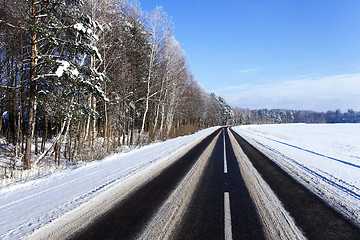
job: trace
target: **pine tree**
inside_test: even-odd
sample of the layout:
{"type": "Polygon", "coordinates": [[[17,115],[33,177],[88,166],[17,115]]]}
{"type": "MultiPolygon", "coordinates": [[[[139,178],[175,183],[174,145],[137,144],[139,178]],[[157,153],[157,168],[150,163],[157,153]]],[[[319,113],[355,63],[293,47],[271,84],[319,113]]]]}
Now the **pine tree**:
{"type": "Polygon", "coordinates": [[[211,93],[211,98],[217,103],[218,107],[218,114],[219,114],[218,118],[219,124],[226,125],[231,124],[233,123],[234,113],[232,107],[226,103],[225,99],[219,96],[218,98],[214,93],[211,93]]]}
{"type": "Polygon", "coordinates": [[[34,135],[37,104],[42,104],[44,109],[56,116],[58,121],[65,121],[68,125],[73,115],[90,114],[95,110],[87,106],[83,101],[84,96],[88,94],[93,94],[107,99],[103,91],[100,84],[106,77],[91,67],[92,56],[101,60],[101,56],[95,47],[90,44],[97,38],[94,32],[94,28],[101,28],[97,23],[92,21],[89,16],[82,15],[81,8],[84,3],[80,0],[26,0],[27,5],[30,10],[28,21],[25,22],[25,30],[29,35],[31,39],[31,47],[28,106],[28,127],[26,145],[26,149],[24,157],[24,169],[30,169],[31,145],[31,141],[34,135]]]}

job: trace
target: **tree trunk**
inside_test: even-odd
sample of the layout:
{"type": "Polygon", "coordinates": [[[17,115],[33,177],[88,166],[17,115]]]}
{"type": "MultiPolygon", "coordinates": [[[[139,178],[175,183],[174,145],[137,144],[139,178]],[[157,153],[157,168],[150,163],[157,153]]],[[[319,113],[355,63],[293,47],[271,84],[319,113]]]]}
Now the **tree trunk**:
{"type": "Polygon", "coordinates": [[[155,54],[155,49],[154,45],[152,51],[150,58],[149,68],[148,72],[147,87],[146,98],[145,107],[145,111],[143,116],[141,130],[140,129],[139,139],[144,130],[145,124],[147,116],[147,115],[149,108],[149,100],[151,91],[150,90],[150,84],[152,72],[152,70],[155,54]]]}
{"type": "MultiPolygon", "coordinates": [[[[31,162],[30,164],[31,156],[31,147],[33,136],[34,136],[35,122],[36,106],[37,106],[35,90],[36,92],[36,85],[34,80],[35,78],[35,73],[36,59],[37,51],[36,36],[34,32],[33,31],[31,38],[31,51],[30,74],[30,83],[29,98],[28,121],[26,141],[26,146],[25,153],[23,161],[24,161],[24,169],[30,169],[31,167],[31,162]]],[[[33,0],[32,3],[32,13],[33,23],[37,22],[36,21],[35,15],[36,13],[35,0],[33,0]]]]}
{"type": "Polygon", "coordinates": [[[42,154],[45,150],[45,145],[48,138],[48,121],[46,117],[45,120],[45,124],[42,136],[42,139],[41,150],[40,150],[42,154]]]}
{"type": "Polygon", "coordinates": [[[38,155],[38,131],[36,131],[35,133],[34,131],[35,139],[35,155],[38,155]]]}
{"type": "MultiPolygon", "coordinates": [[[[89,137],[90,125],[91,119],[91,115],[89,115],[87,121],[85,132],[84,140],[83,140],[84,142],[90,140],[88,139],[89,137]]],[[[92,96],[90,96],[89,99],[88,107],[89,106],[91,107],[92,96]]]]}
{"type": "Polygon", "coordinates": [[[20,135],[21,119],[21,108],[20,108],[17,119],[17,131],[16,135],[17,135],[16,137],[17,139],[15,147],[15,153],[14,168],[15,168],[17,157],[19,156],[20,142],[20,135]]]}
{"type": "Polygon", "coordinates": [[[171,110],[171,113],[168,114],[166,122],[167,128],[166,137],[169,137],[172,127],[173,123],[173,114],[171,110]]]}
{"type": "Polygon", "coordinates": [[[165,115],[165,104],[162,104],[161,109],[162,109],[161,112],[161,120],[160,125],[159,132],[162,137],[164,129],[165,115]]]}
{"type": "Polygon", "coordinates": [[[39,164],[44,157],[53,149],[55,148],[56,149],[55,152],[55,163],[57,159],[57,145],[59,141],[63,131],[66,125],[66,121],[64,124],[62,124],[60,131],[52,144],[49,148],[50,149],[48,149],[38,157],[36,161],[35,161],[38,166],[39,164]]]}
{"type": "Polygon", "coordinates": [[[155,117],[154,120],[153,129],[153,133],[154,135],[156,131],[158,126],[159,117],[160,113],[159,115],[160,109],[160,103],[158,103],[155,109],[156,109],[155,117]]]}
{"type": "Polygon", "coordinates": [[[132,123],[130,137],[130,145],[133,145],[133,141],[135,128],[135,122],[136,112],[134,108],[133,113],[132,119],[131,121],[132,123]]]}
{"type": "Polygon", "coordinates": [[[19,61],[15,61],[14,58],[12,58],[15,63],[15,70],[11,71],[13,72],[12,76],[13,80],[13,86],[14,88],[12,92],[12,99],[13,111],[12,109],[13,115],[13,124],[12,122],[13,128],[13,133],[12,131],[13,137],[13,144],[16,145],[17,141],[18,141],[16,133],[17,125],[17,119],[16,115],[17,109],[16,98],[17,74],[17,68],[18,70],[17,62],[19,61]]]}
{"type": "MultiPolygon", "coordinates": [[[[96,117],[95,113],[92,117],[92,121],[93,125],[92,123],[91,136],[91,146],[92,148],[94,144],[97,136],[96,118],[96,117]]],[[[91,106],[90,107],[94,110],[92,111],[96,111],[96,97],[94,96],[90,97],[92,98],[91,106]]]]}
{"type": "Polygon", "coordinates": [[[60,139],[58,143],[58,166],[60,166],[60,162],[61,150],[63,143],[64,139],[68,138],[67,137],[68,132],[69,130],[71,119],[70,117],[69,120],[65,121],[64,124],[64,125],[60,131],[60,139]],[[61,133],[64,131],[65,125],[66,127],[64,135],[61,133]]]}

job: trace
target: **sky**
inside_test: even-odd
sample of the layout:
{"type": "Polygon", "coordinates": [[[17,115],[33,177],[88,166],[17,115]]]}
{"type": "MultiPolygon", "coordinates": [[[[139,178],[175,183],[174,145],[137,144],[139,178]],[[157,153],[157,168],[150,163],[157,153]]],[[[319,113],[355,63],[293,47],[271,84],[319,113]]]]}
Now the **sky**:
{"type": "Polygon", "coordinates": [[[349,108],[360,112],[360,0],[222,0],[139,0],[142,10],[150,11],[161,5],[173,22],[175,37],[181,44],[192,72],[199,83],[209,92],[213,92],[225,98],[231,106],[254,109],[267,108],[275,108],[322,111],[340,109],[346,112],[349,108]]]}

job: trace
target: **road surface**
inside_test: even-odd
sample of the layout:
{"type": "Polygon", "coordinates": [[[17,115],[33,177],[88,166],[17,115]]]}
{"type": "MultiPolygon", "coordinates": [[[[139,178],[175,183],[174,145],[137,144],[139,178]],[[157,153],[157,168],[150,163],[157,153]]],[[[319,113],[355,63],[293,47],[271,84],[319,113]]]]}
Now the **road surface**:
{"type": "Polygon", "coordinates": [[[324,202],[298,183],[276,165],[238,135],[227,128],[221,128],[207,137],[150,181],[142,185],[108,212],[98,218],[86,227],[73,234],[69,239],[249,239],[360,239],[360,229],[334,210],[324,202]]]}

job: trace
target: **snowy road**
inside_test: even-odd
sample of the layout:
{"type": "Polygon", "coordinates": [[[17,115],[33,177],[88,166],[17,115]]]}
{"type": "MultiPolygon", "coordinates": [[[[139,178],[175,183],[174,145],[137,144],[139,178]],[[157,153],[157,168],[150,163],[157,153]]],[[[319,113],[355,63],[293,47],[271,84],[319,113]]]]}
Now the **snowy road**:
{"type": "Polygon", "coordinates": [[[331,208],[327,204],[304,187],[235,133],[224,128],[219,134],[215,133],[204,140],[154,179],[136,192],[129,198],[74,237],[74,239],[110,239],[115,236],[121,239],[262,239],[343,239],[358,239],[360,235],[360,230],[348,220],[331,208]]]}
{"type": "Polygon", "coordinates": [[[192,135],[152,145],[110,157],[99,162],[95,162],[59,173],[2,189],[0,196],[0,239],[60,239],[70,235],[75,239],[245,239],[360,239],[360,229],[331,208],[327,204],[284,171],[234,132],[226,128],[211,128],[192,135]]]}
{"type": "Polygon", "coordinates": [[[190,202],[185,215],[174,238],[175,239],[264,239],[265,235],[263,230],[261,221],[256,211],[256,207],[250,196],[249,192],[241,175],[238,163],[230,140],[228,131],[225,128],[217,138],[202,175],[190,202]]]}
{"type": "Polygon", "coordinates": [[[121,202],[109,212],[75,235],[72,239],[110,239],[115,237],[119,239],[206,239],[264,239],[265,235],[253,201],[241,176],[237,160],[233,150],[227,130],[224,128],[219,134],[218,130],[189,151],[155,178],[137,190],[128,198],[121,202]]]}
{"type": "Polygon", "coordinates": [[[187,152],[175,162],[164,170],[150,181],[137,189],[128,197],[119,203],[107,213],[97,219],[91,224],[71,238],[73,239],[133,239],[141,233],[155,212],[171,194],[178,184],[186,175],[201,156],[205,149],[213,139],[217,135],[218,131],[216,131],[187,152]]]}
{"type": "Polygon", "coordinates": [[[80,219],[85,219],[84,224],[88,223],[95,215],[103,212],[108,209],[116,202],[139,184],[151,177],[172,162],[177,155],[187,150],[217,128],[210,128],[189,136],[181,137],[164,142],[154,144],[130,151],[126,153],[115,154],[100,161],[92,162],[64,170],[51,175],[45,176],[14,185],[0,188],[0,239],[21,239],[27,236],[31,239],[47,238],[49,233],[58,232],[71,226],[74,221],[80,219]]]}

